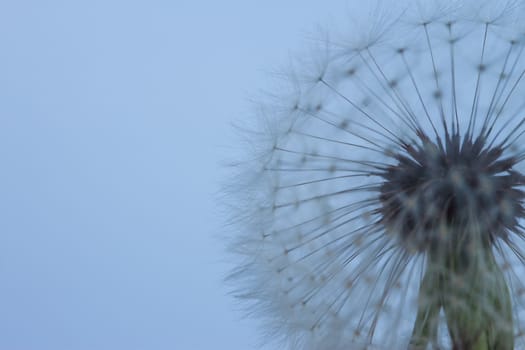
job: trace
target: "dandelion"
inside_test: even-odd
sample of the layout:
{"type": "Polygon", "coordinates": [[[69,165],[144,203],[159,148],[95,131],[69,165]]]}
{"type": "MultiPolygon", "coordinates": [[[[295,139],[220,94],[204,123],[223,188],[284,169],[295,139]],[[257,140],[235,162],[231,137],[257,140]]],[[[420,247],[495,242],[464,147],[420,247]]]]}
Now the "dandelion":
{"type": "Polygon", "coordinates": [[[248,136],[249,160],[238,165],[239,172],[233,179],[234,224],[239,230],[230,247],[242,260],[231,276],[239,297],[249,302],[252,313],[263,320],[267,336],[282,341],[289,349],[452,349],[457,350],[524,349],[525,293],[524,165],[525,155],[525,48],[524,5],[523,1],[452,2],[415,1],[395,15],[380,4],[367,16],[358,17],[343,35],[324,39],[312,56],[303,55],[285,81],[290,85],[274,94],[260,109],[260,123],[248,136]]]}

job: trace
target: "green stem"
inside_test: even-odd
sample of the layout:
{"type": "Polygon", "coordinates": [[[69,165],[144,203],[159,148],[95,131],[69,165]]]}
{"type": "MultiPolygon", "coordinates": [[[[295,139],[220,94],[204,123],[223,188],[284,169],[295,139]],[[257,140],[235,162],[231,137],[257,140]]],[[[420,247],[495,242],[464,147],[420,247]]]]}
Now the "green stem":
{"type": "Polygon", "coordinates": [[[472,240],[470,246],[462,245],[461,249],[439,249],[429,254],[425,274],[420,286],[417,315],[409,348],[411,350],[427,349],[427,345],[431,344],[434,349],[437,345],[437,337],[438,323],[440,310],[444,311],[447,326],[453,346],[452,350],[512,350],[514,346],[512,311],[511,299],[504,275],[497,263],[490,245],[478,245],[472,246],[472,240]]]}
{"type": "Polygon", "coordinates": [[[410,343],[409,350],[422,350],[427,349],[427,344],[437,345],[437,339],[439,315],[442,306],[440,297],[437,290],[434,285],[438,278],[428,267],[421,283],[418,302],[418,311],[410,343]]]}

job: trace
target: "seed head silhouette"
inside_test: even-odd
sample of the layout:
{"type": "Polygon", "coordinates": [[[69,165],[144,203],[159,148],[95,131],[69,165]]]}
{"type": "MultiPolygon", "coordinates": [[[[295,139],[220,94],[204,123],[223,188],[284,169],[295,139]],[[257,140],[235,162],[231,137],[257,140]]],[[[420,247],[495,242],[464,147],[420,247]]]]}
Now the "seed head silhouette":
{"type": "Polygon", "coordinates": [[[229,276],[238,297],[244,299],[253,315],[261,319],[267,336],[291,349],[452,349],[457,350],[524,349],[525,235],[524,227],[525,143],[525,34],[523,1],[452,2],[414,1],[395,14],[382,1],[366,16],[349,20],[350,31],[321,40],[313,54],[303,54],[286,76],[287,88],[276,89],[258,108],[258,125],[245,133],[248,160],[238,163],[229,190],[235,236],[229,244],[238,258],[238,268],[229,276]]]}

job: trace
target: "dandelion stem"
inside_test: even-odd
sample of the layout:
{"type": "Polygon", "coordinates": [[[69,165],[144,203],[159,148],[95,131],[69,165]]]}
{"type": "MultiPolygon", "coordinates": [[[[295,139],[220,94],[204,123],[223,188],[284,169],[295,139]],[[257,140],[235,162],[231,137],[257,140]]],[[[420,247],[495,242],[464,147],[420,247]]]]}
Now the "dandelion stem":
{"type": "Polygon", "coordinates": [[[439,316],[441,307],[440,298],[433,295],[437,292],[437,290],[434,285],[437,280],[435,272],[428,268],[427,269],[420,286],[420,290],[418,304],[418,311],[410,344],[409,350],[415,350],[426,349],[428,343],[435,344],[437,340],[437,335],[439,316]]]}
{"type": "Polygon", "coordinates": [[[409,350],[426,349],[429,343],[434,349],[437,342],[438,324],[440,309],[444,311],[446,323],[452,343],[452,350],[514,350],[512,308],[510,294],[502,271],[497,263],[490,245],[482,244],[473,244],[474,239],[468,245],[464,243],[455,245],[456,249],[446,249],[440,248],[429,254],[426,271],[420,286],[417,315],[412,335],[409,350]]]}

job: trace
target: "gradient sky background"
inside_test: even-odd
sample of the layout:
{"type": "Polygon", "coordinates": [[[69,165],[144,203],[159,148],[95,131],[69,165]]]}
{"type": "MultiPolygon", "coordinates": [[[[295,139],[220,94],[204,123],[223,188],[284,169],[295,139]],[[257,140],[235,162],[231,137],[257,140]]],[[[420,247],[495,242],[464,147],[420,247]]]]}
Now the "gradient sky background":
{"type": "Polygon", "coordinates": [[[345,1],[332,1],[329,7],[314,0],[222,1],[159,0],[31,1],[0,1],[0,350],[161,349],[186,350],[212,349],[251,350],[258,341],[255,322],[242,319],[221,280],[227,270],[222,243],[217,239],[222,219],[213,197],[226,173],[220,164],[234,144],[230,122],[251,117],[248,99],[265,81],[266,71],[286,63],[290,50],[304,47],[306,32],[344,8],[345,1]]]}

